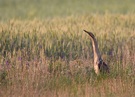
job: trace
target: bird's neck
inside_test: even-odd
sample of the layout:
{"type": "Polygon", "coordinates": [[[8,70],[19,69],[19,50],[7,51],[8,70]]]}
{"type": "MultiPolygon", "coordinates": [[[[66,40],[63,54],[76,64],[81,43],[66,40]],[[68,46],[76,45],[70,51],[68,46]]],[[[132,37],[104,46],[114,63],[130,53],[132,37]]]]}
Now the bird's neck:
{"type": "Polygon", "coordinates": [[[100,60],[101,58],[101,57],[98,46],[97,42],[95,38],[91,38],[92,42],[93,51],[94,55],[94,62],[96,62],[100,60]]]}

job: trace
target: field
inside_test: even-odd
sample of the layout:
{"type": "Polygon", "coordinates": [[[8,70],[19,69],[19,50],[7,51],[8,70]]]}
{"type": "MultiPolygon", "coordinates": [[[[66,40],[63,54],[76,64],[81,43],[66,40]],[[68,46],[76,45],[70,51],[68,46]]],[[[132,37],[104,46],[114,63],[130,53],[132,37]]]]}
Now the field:
{"type": "Polygon", "coordinates": [[[106,0],[102,0],[103,2],[96,0],[91,0],[90,4],[88,0],[81,1],[81,0],[68,1],[56,0],[51,1],[43,0],[39,0],[39,2],[33,0],[33,2],[25,0],[20,4],[21,0],[1,0],[0,3],[0,69],[0,97],[68,97],[135,97],[135,12],[135,7],[133,6],[134,0],[126,0],[122,2],[118,0],[111,0],[110,2],[106,0]],[[110,74],[97,76],[94,72],[93,67],[93,54],[91,42],[88,35],[82,30],[85,29],[93,32],[96,37],[98,41],[99,48],[101,52],[103,60],[109,65],[110,69],[110,74]]]}

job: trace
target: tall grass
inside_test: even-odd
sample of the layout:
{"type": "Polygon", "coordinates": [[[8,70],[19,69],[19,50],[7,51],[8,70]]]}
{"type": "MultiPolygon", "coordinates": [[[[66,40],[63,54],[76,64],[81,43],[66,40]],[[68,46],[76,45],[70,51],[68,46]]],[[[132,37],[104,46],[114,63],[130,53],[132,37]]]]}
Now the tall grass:
{"type": "Polygon", "coordinates": [[[134,97],[135,85],[135,32],[134,28],[135,24],[135,14],[121,15],[106,14],[104,15],[93,15],[73,16],[62,18],[54,18],[50,20],[42,20],[38,19],[32,20],[27,20],[23,21],[14,19],[6,22],[0,22],[0,96],[4,97],[11,96],[15,97],[22,96],[28,97],[32,96],[37,97],[43,96],[56,97],[105,97],[134,97]],[[99,47],[101,51],[103,59],[109,64],[111,71],[110,75],[102,75],[97,77],[93,71],[93,55],[90,38],[83,32],[83,28],[93,32],[98,40],[99,47]]]}

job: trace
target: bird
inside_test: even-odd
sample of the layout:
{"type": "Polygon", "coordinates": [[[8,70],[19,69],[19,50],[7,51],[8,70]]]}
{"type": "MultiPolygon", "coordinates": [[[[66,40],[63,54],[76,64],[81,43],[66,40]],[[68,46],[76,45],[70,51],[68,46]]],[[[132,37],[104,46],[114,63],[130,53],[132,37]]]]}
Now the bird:
{"type": "Polygon", "coordinates": [[[93,33],[85,30],[83,31],[85,32],[89,35],[92,42],[93,51],[94,55],[94,70],[97,75],[101,75],[99,74],[103,73],[106,74],[104,73],[109,73],[109,66],[105,63],[101,57],[100,51],[99,50],[97,41],[93,33]]]}

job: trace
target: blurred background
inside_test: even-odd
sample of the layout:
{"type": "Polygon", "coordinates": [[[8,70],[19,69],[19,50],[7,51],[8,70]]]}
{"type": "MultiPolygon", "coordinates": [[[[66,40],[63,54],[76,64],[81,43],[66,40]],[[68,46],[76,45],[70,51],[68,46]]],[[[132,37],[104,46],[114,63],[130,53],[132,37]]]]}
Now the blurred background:
{"type": "Polygon", "coordinates": [[[102,14],[106,13],[121,14],[125,14],[134,13],[135,11],[135,0],[0,0],[0,20],[6,20],[15,18],[16,19],[29,19],[38,18],[42,19],[56,17],[62,17],[74,15],[91,14],[102,14]]]}

